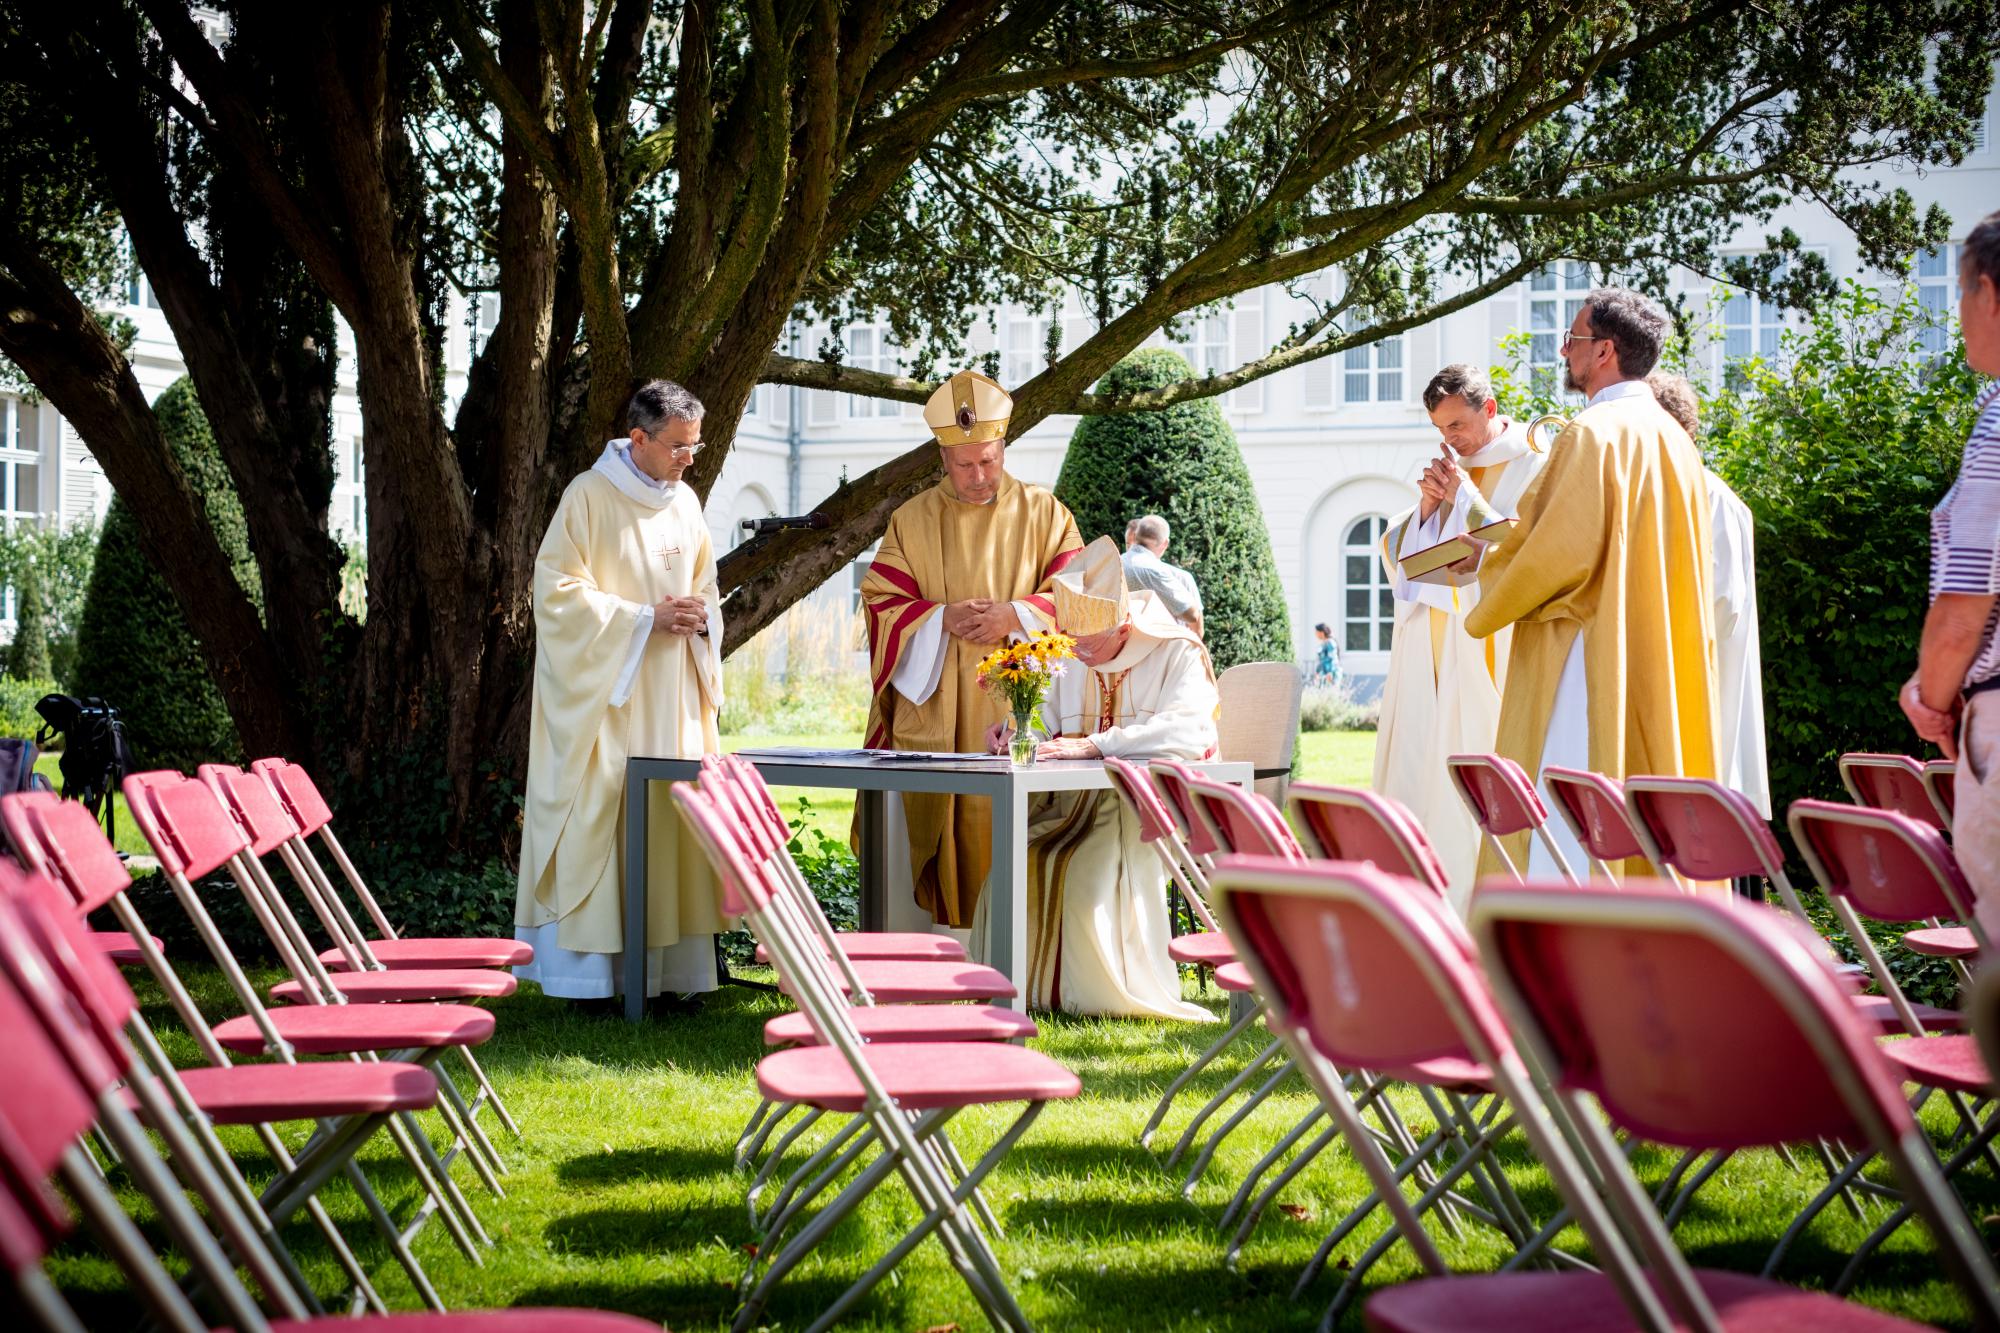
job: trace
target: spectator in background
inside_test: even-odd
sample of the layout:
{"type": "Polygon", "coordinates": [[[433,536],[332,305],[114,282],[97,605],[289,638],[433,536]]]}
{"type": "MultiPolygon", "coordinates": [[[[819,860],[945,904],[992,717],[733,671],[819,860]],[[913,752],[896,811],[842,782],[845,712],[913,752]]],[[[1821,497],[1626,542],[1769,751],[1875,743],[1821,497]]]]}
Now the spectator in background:
{"type": "MultiPolygon", "coordinates": [[[[1916,733],[1959,762],[1953,850],[1978,899],[1977,916],[1990,939],[2000,938],[2000,691],[2000,636],[1996,636],[1996,593],[2000,593],[2000,384],[1989,383],[1977,399],[1977,414],[1957,479],[1931,515],[1930,606],[1924,623],[1916,672],[1901,690],[1900,702],[1916,733]]],[[[1986,215],[1969,233],[1961,251],[1959,315],[1968,366],[1987,377],[2000,376],[2000,211],[1986,215]]]]}
{"type": "Polygon", "coordinates": [[[1324,621],[1315,625],[1314,630],[1318,644],[1316,656],[1311,673],[1311,684],[1318,686],[1333,685],[1342,677],[1337,647],[1333,641],[1331,629],[1324,621]]]}
{"type": "Polygon", "coordinates": [[[1187,570],[1167,563],[1164,558],[1170,536],[1166,519],[1157,515],[1145,515],[1130,521],[1126,535],[1126,551],[1122,558],[1127,588],[1133,591],[1145,590],[1154,592],[1178,622],[1193,630],[1198,637],[1203,633],[1202,607],[1199,590],[1193,577],[1187,570]]]}

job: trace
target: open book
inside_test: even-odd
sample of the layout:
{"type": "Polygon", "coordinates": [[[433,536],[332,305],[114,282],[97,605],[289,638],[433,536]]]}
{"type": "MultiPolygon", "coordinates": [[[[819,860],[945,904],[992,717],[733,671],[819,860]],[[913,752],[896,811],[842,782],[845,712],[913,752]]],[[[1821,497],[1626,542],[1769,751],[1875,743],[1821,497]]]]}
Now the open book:
{"type": "Polygon", "coordinates": [[[1495,518],[1481,526],[1403,557],[1399,562],[1404,577],[1412,581],[1442,586],[1464,586],[1477,581],[1477,570],[1453,571],[1451,566],[1504,539],[1517,520],[1509,518],[1495,518]]]}

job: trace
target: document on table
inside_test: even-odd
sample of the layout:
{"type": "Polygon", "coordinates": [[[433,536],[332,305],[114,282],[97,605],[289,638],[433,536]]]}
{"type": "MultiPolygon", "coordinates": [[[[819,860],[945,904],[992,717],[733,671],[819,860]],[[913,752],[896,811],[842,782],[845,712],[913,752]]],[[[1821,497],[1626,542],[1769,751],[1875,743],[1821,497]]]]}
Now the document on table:
{"type": "Polygon", "coordinates": [[[968,762],[1005,762],[1009,757],[978,752],[935,752],[861,748],[831,749],[800,747],[771,746],[767,747],[745,747],[735,752],[743,755],[798,759],[889,760],[907,762],[963,763],[968,762]]]}

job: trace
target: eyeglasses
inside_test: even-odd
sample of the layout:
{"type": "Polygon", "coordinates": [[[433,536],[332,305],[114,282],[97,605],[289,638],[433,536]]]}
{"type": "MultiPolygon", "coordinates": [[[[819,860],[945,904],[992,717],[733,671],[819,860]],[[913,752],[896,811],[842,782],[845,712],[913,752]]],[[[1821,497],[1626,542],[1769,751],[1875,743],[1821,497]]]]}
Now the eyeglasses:
{"type": "Polygon", "coordinates": [[[705,442],[698,440],[689,443],[658,441],[658,432],[651,432],[648,437],[666,445],[673,454],[685,454],[691,457],[697,454],[706,447],[705,442]]]}
{"type": "Polygon", "coordinates": [[[1607,340],[1608,336],[1577,335],[1571,332],[1565,332],[1560,345],[1560,351],[1566,353],[1572,342],[1585,342],[1607,340]]]}

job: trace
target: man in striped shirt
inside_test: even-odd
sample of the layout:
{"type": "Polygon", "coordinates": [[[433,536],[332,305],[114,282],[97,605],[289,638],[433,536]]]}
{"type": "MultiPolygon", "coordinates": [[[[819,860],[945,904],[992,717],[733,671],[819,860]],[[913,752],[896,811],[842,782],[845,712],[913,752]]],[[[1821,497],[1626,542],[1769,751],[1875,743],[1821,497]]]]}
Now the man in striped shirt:
{"type": "MultiPolygon", "coordinates": [[[[1931,605],[1924,624],[1917,671],[1901,691],[1901,705],[1917,733],[1959,761],[1954,843],[1960,865],[1980,899],[1978,915],[1990,939],[2000,940],[2000,633],[2000,431],[2000,382],[1984,389],[1957,480],[1932,514],[1931,605]]],[[[1969,234],[1960,253],[1960,319],[1969,367],[1987,376],[2000,376],[2000,211],[1986,216],[1969,234]]]]}

